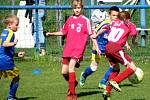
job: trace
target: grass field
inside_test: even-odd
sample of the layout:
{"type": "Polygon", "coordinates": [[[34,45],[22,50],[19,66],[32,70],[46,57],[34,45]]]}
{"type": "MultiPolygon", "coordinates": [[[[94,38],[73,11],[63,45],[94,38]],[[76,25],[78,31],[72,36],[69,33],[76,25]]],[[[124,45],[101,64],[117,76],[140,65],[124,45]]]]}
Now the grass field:
{"type": "MultiPolygon", "coordinates": [[[[67,85],[60,73],[61,69],[61,63],[60,58],[61,54],[58,53],[55,57],[51,55],[51,51],[48,51],[48,55],[35,60],[32,56],[28,57],[29,55],[26,56],[25,59],[21,59],[15,58],[16,65],[18,66],[21,72],[20,85],[20,86],[17,93],[17,97],[21,100],[66,100],[67,85]],[[36,75],[31,72],[36,69],[37,69],[41,70],[41,73],[36,75]]],[[[150,100],[150,96],[149,94],[150,88],[149,83],[150,85],[150,73],[149,69],[150,63],[150,44],[149,40],[150,38],[148,38],[147,45],[147,47],[143,48],[136,46],[132,46],[133,50],[133,52],[129,54],[133,57],[133,58],[137,66],[138,66],[143,69],[145,76],[144,74],[144,79],[141,83],[136,85],[132,84],[127,80],[121,83],[121,87],[123,91],[119,93],[113,90],[112,95],[112,99],[110,100],[150,100]]],[[[77,86],[76,91],[78,96],[78,100],[102,100],[102,91],[101,91],[97,88],[98,84],[98,82],[101,78],[107,69],[108,65],[105,58],[103,57],[101,61],[100,65],[97,71],[87,79],[86,84],[84,87],[77,86]]],[[[9,79],[1,79],[0,84],[0,100],[5,100],[6,97],[8,92],[8,89],[10,81],[9,79]]],[[[85,59],[81,64],[81,68],[77,69],[76,70],[77,77],[76,75],[77,80],[79,80],[80,74],[85,68],[87,66],[90,64],[90,57],[89,59],[90,53],[88,49],[87,48],[85,55],[85,59]]],[[[125,68],[121,66],[122,70],[123,69],[125,68]]]]}
{"type": "MultiPolygon", "coordinates": [[[[57,45],[51,44],[53,43],[57,44],[56,43],[56,39],[51,38],[47,40],[47,55],[38,59],[34,59],[34,50],[28,50],[30,49],[25,50],[27,55],[26,55],[25,59],[23,59],[15,58],[15,62],[18,67],[20,70],[20,86],[17,92],[17,97],[21,100],[66,100],[67,86],[68,88],[67,81],[66,83],[60,73],[61,71],[61,53],[62,47],[58,47],[57,45]],[[32,71],[37,69],[42,71],[41,72],[41,73],[37,75],[32,73],[32,71]]],[[[142,48],[137,46],[133,47],[132,45],[133,50],[131,53],[129,52],[137,66],[138,66],[143,69],[144,73],[144,79],[141,83],[136,85],[132,84],[127,80],[126,80],[121,83],[121,87],[123,91],[119,93],[113,90],[112,93],[112,99],[110,100],[150,100],[150,94],[149,96],[150,86],[150,73],[149,69],[150,65],[150,35],[147,39],[147,43],[145,48],[142,48]]],[[[98,84],[98,82],[102,77],[106,70],[107,70],[108,66],[107,62],[104,57],[101,60],[101,62],[97,71],[87,79],[86,84],[84,87],[77,86],[76,91],[78,96],[78,100],[103,100],[102,95],[102,91],[101,91],[97,88],[98,84]]],[[[9,79],[1,79],[0,82],[0,100],[6,100],[7,95],[8,93],[8,89],[10,81],[9,79]]],[[[76,69],[77,79],[79,81],[80,74],[85,68],[87,66],[90,64],[90,49],[87,49],[85,53],[85,58],[83,62],[81,62],[81,67],[78,69],[76,69]]],[[[49,11],[48,10],[47,19],[44,24],[45,24],[45,30],[48,31],[52,28],[50,28],[50,22],[48,22],[54,18],[54,22],[55,20],[55,11],[49,11]]],[[[11,10],[1,10],[0,21],[1,23],[3,18],[7,15],[11,13],[11,10]]],[[[139,11],[138,9],[136,13],[135,11],[134,21],[139,28],[139,22],[140,18],[139,15],[139,11]]],[[[1,0],[0,1],[0,5],[11,5],[11,4],[10,0],[5,0],[5,2],[1,0]]],[[[147,28],[149,28],[150,27],[150,23],[149,18],[150,18],[150,14],[148,14],[147,14],[146,18],[147,28]]],[[[51,5],[55,4],[55,0],[48,0],[48,1],[47,5],[51,5]]],[[[65,15],[70,14],[69,11],[63,11],[62,13],[65,15]]],[[[16,5],[18,5],[20,0],[16,0],[16,5]]],[[[3,24],[0,24],[0,29],[3,29],[3,24]]],[[[150,9],[147,9],[147,12],[149,13],[150,9]]],[[[125,68],[121,66],[122,70],[123,69],[125,68]]],[[[61,0],[62,3],[65,0],[61,0]]],[[[64,17],[66,16],[61,16],[64,17]]]]}

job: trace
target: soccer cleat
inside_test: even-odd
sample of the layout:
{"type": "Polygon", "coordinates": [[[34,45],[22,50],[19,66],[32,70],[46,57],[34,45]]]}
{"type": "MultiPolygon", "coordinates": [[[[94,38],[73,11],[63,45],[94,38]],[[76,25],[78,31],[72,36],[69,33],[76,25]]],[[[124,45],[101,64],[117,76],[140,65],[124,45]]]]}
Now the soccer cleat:
{"type": "Polygon", "coordinates": [[[121,89],[116,81],[109,81],[109,83],[116,91],[121,92],[121,89]]]}
{"type": "Polygon", "coordinates": [[[8,97],[7,100],[17,100],[17,98],[16,97],[12,98],[13,97],[8,97]]]}
{"type": "Polygon", "coordinates": [[[82,76],[84,72],[82,72],[80,78],[80,86],[84,86],[85,82],[86,79],[82,76]]]}
{"type": "Polygon", "coordinates": [[[110,100],[110,93],[109,93],[105,90],[103,94],[102,95],[104,99],[105,100],[110,100]]]}
{"type": "Polygon", "coordinates": [[[104,89],[105,90],[106,89],[106,85],[105,84],[99,83],[98,86],[99,89],[104,89]]]}
{"type": "Polygon", "coordinates": [[[75,94],[71,94],[67,95],[67,100],[77,100],[77,95],[75,94]]]}

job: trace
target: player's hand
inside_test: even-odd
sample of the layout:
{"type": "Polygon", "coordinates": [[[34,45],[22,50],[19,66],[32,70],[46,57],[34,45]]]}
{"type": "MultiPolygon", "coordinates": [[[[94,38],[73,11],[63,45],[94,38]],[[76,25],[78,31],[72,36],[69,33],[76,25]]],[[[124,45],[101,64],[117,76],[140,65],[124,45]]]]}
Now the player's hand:
{"type": "Polygon", "coordinates": [[[126,48],[128,51],[132,51],[131,47],[128,45],[127,44],[126,48]]]}
{"type": "Polygon", "coordinates": [[[47,32],[46,35],[47,36],[51,36],[53,34],[51,32],[47,32]]]}
{"type": "Polygon", "coordinates": [[[16,45],[18,41],[18,39],[15,39],[14,41],[14,45],[16,45]]]}
{"type": "Polygon", "coordinates": [[[97,54],[100,55],[101,55],[101,50],[98,48],[96,48],[97,54]]]}

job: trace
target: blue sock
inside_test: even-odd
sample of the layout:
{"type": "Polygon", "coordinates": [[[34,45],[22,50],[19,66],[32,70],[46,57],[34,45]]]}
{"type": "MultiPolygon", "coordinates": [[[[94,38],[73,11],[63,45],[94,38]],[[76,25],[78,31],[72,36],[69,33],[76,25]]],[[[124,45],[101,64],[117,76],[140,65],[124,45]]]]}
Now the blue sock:
{"type": "Polygon", "coordinates": [[[94,72],[94,70],[93,72],[90,66],[88,67],[87,67],[82,75],[86,80],[87,77],[88,76],[94,72]]]}
{"type": "Polygon", "coordinates": [[[106,82],[107,82],[110,75],[112,73],[113,69],[114,68],[110,67],[109,68],[106,72],[104,76],[100,82],[102,84],[106,84],[106,82]]]}
{"type": "Polygon", "coordinates": [[[19,85],[19,83],[17,82],[12,81],[10,85],[10,88],[8,98],[10,97],[11,98],[15,98],[16,92],[19,85]]]}

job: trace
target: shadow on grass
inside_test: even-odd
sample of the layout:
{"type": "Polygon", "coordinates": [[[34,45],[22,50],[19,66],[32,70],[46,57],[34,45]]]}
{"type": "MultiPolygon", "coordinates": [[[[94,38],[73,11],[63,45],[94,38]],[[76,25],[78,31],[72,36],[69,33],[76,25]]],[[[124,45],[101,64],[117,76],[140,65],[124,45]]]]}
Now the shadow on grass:
{"type": "Polygon", "coordinates": [[[26,100],[37,99],[39,97],[25,97],[21,98],[17,98],[17,100],[26,100]]]}
{"type": "Polygon", "coordinates": [[[91,91],[87,92],[81,92],[76,95],[79,97],[91,95],[102,93],[101,91],[91,91]]]}
{"type": "Polygon", "coordinates": [[[82,87],[82,89],[93,89],[91,90],[95,89],[99,89],[98,88],[88,87],[82,87]]]}
{"type": "Polygon", "coordinates": [[[138,87],[136,85],[130,84],[121,84],[118,86],[123,87],[138,87]]]}

